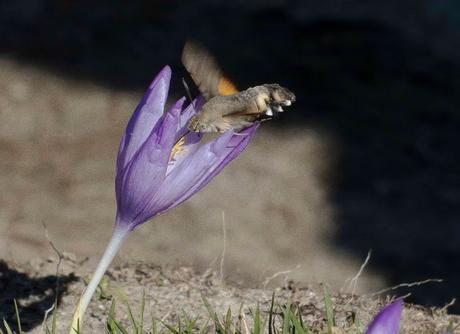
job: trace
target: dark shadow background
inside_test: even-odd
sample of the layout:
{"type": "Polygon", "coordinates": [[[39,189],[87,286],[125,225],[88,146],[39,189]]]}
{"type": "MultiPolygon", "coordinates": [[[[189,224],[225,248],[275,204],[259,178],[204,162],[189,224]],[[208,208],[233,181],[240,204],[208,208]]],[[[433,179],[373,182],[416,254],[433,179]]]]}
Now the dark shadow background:
{"type": "Polygon", "coordinates": [[[69,283],[77,281],[77,277],[72,274],[59,277],[59,294],[56,300],[56,284],[57,276],[51,275],[40,277],[33,277],[29,274],[21,272],[9,267],[6,263],[0,260],[0,319],[5,319],[12,329],[18,331],[16,324],[16,314],[14,304],[14,299],[16,299],[18,306],[18,310],[21,322],[22,330],[29,331],[42,323],[46,310],[50,308],[57,299],[58,305],[61,300],[61,296],[67,292],[69,283]]]}
{"type": "MultiPolygon", "coordinates": [[[[460,14],[460,3],[453,1],[367,1],[175,1],[110,1],[20,0],[0,2],[0,50],[2,54],[75,78],[103,83],[112,87],[144,89],[154,74],[167,62],[180,72],[179,55],[186,37],[196,38],[212,50],[228,73],[243,87],[268,82],[279,82],[297,93],[298,101],[292,111],[283,116],[284,125],[313,124],[336,134],[342,144],[332,199],[339,214],[334,247],[360,256],[373,249],[372,267],[384,274],[390,283],[412,282],[429,278],[444,278],[446,283],[419,287],[411,300],[426,305],[441,305],[459,295],[460,285],[460,160],[458,146],[460,142],[460,14]]],[[[172,89],[183,90],[178,75],[172,89]]]]}

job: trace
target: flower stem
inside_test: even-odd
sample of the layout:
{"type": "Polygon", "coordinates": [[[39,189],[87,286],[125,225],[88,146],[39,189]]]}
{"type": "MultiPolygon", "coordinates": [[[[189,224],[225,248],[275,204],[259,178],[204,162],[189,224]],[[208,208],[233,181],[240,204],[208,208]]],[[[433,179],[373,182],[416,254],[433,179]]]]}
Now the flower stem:
{"type": "Polygon", "coordinates": [[[129,229],[121,228],[116,226],[112,236],[100,261],[95,271],[91,280],[80,298],[75,310],[69,334],[76,334],[81,327],[83,316],[98,285],[110,264],[120,248],[129,233],[129,229]]]}

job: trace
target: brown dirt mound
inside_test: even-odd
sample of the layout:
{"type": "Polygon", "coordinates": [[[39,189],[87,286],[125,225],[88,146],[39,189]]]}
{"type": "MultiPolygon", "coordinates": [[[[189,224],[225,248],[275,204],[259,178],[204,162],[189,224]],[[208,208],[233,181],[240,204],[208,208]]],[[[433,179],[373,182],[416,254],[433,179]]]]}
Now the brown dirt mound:
{"type": "MultiPolygon", "coordinates": [[[[217,272],[207,271],[199,274],[189,267],[171,268],[142,263],[132,263],[111,268],[107,274],[107,281],[102,294],[94,298],[87,313],[83,333],[103,333],[105,321],[111,302],[111,295],[119,301],[118,312],[119,318],[127,322],[127,311],[120,301],[125,299],[129,302],[135,314],[139,311],[142,296],[145,292],[145,314],[147,320],[153,316],[168,323],[177,324],[177,319],[185,313],[192,318],[198,316],[204,321],[208,315],[200,296],[205,296],[218,314],[224,315],[230,306],[233,314],[237,314],[242,304],[248,319],[252,317],[250,311],[259,302],[264,318],[270,307],[272,290],[242,288],[223,282],[217,272]]],[[[56,262],[50,259],[45,262],[22,265],[0,262],[0,289],[1,293],[0,316],[8,319],[10,323],[14,323],[12,299],[17,297],[23,326],[28,333],[41,333],[44,313],[53,303],[56,284],[56,262]]],[[[299,286],[291,281],[287,284],[274,290],[277,304],[283,304],[289,300],[297,304],[302,312],[305,322],[315,329],[325,328],[325,317],[323,296],[319,284],[299,286]]],[[[70,323],[73,309],[84,286],[83,274],[87,268],[76,261],[67,259],[63,261],[60,267],[60,301],[58,311],[58,333],[65,333],[70,323]]],[[[376,298],[352,296],[348,294],[333,293],[332,298],[338,328],[349,328],[352,315],[359,321],[358,328],[361,332],[376,313],[388,300],[376,298]]],[[[451,323],[460,325],[460,317],[446,314],[446,309],[428,309],[415,305],[405,304],[402,327],[405,333],[440,333],[451,323]]]]}

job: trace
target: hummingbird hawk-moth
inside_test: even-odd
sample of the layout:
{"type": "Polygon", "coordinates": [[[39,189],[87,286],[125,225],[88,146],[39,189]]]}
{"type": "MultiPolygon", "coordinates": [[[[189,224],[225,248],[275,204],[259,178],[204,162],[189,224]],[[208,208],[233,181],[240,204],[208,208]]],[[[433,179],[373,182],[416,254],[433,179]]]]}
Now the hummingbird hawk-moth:
{"type": "Polygon", "coordinates": [[[265,84],[249,88],[243,91],[238,91],[234,84],[226,78],[212,55],[205,48],[194,42],[188,41],[184,47],[182,55],[182,63],[191,76],[206,101],[201,109],[190,121],[188,125],[189,130],[197,132],[224,132],[230,129],[238,131],[251,125],[255,122],[271,119],[275,112],[282,112],[284,106],[290,106],[295,100],[295,95],[287,89],[277,84],[265,84]]]}

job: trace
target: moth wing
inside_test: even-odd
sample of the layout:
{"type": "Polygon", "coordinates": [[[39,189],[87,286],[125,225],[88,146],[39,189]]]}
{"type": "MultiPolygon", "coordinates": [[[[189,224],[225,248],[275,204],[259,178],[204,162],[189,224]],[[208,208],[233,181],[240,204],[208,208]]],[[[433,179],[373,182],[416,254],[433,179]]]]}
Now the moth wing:
{"type": "Polygon", "coordinates": [[[237,93],[238,91],[235,86],[231,81],[224,77],[220,68],[214,58],[208,50],[195,42],[187,41],[182,52],[182,62],[187,71],[189,72],[193,80],[206,100],[219,95],[228,95],[237,93]]]}

